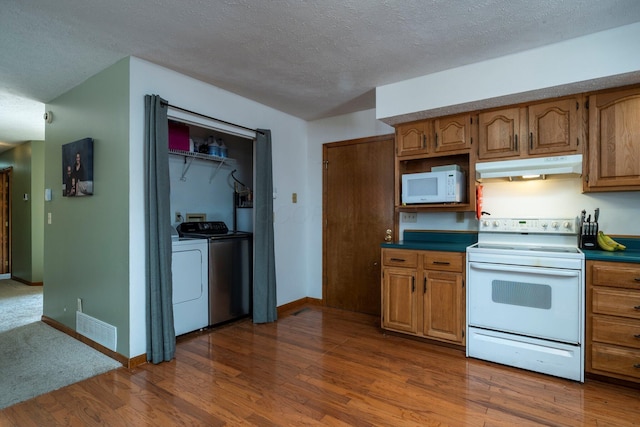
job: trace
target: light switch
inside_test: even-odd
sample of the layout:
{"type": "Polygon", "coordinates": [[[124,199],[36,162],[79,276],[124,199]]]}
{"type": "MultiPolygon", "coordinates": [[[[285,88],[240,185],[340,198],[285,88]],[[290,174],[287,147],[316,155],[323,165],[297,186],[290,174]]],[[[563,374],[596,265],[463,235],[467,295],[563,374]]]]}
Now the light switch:
{"type": "Polygon", "coordinates": [[[297,193],[292,193],[292,203],[297,203],[297,193]]]}
{"type": "Polygon", "coordinates": [[[47,217],[47,221],[49,225],[52,224],[52,216],[51,212],[48,212],[47,217]]]}

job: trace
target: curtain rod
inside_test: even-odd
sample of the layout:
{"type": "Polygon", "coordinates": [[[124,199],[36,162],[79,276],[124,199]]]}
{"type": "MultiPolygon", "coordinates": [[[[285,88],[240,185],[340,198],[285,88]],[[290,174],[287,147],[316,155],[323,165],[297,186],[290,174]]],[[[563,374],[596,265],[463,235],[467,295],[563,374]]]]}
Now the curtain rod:
{"type": "Polygon", "coordinates": [[[161,104],[181,111],[191,114],[195,115],[222,123],[228,125],[254,132],[264,135],[264,133],[256,129],[254,129],[240,125],[220,119],[205,115],[201,113],[196,112],[170,104],[166,101],[161,101],[161,104]]]}

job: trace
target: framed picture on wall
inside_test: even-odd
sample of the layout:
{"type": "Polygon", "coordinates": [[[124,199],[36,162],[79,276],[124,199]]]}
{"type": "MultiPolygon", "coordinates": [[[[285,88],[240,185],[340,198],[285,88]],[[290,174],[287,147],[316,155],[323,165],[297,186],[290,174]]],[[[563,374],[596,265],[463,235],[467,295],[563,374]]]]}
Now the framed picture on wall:
{"type": "Polygon", "coordinates": [[[62,147],[63,187],[63,196],[68,197],[77,197],[93,195],[93,138],[85,138],[80,140],[65,144],[62,147]]]}

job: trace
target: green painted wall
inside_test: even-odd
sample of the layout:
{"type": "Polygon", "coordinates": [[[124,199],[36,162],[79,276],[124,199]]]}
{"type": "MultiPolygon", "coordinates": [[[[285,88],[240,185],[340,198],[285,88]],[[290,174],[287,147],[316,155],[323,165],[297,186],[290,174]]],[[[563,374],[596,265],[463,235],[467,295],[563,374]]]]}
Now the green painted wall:
{"type": "Polygon", "coordinates": [[[37,283],[43,282],[44,250],[44,187],[45,153],[45,141],[31,141],[31,192],[30,196],[31,208],[31,222],[32,244],[31,250],[32,270],[32,282],[37,283]]]}
{"type": "Polygon", "coordinates": [[[46,110],[53,112],[53,122],[45,127],[45,188],[52,189],[52,200],[44,203],[45,218],[44,233],[44,315],[75,329],[75,314],[78,298],[82,298],[84,313],[117,327],[117,352],[129,357],[129,164],[129,60],[127,57],[47,104],[46,110]],[[86,137],[94,138],[94,195],[83,197],[62,197],[62,145],[86,137]],[[51,225],[46,219],[51,214],[51,225]]]}
{"type": "Polygon", "coordinates": [[[44,141],[29,141],[0,154],[0,169],[12,167],[11,180],[11,232],[12,236],[11,253],[12,258],[11,275],[26,282],[38,284],[43,281],[43,217],[44,167],[44,141]],[[28,200],[24,200],[23,195],[28,194],[28,200]]]}

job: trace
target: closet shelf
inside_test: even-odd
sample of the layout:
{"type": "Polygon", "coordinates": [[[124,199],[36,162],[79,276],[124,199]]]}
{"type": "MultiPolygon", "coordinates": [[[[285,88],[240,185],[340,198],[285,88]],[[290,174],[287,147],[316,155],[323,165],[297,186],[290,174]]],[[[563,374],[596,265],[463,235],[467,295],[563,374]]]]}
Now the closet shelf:
{"type": "Polygon", "coordinates": [[[184,161],[182,173],[180,180],[182,181],[186,181],[186,175],[194,159],[199,159],[216,163],[218,163],[218,165],[213,171],[208,182],[211,183],[215,176],[224,163],[230,165],[236,163],[236,160],[231,158],[216,156],[203,153],[193,152],[173,149],[169,149],[169,154],[173,155],[184,156],[184,161]]]}

